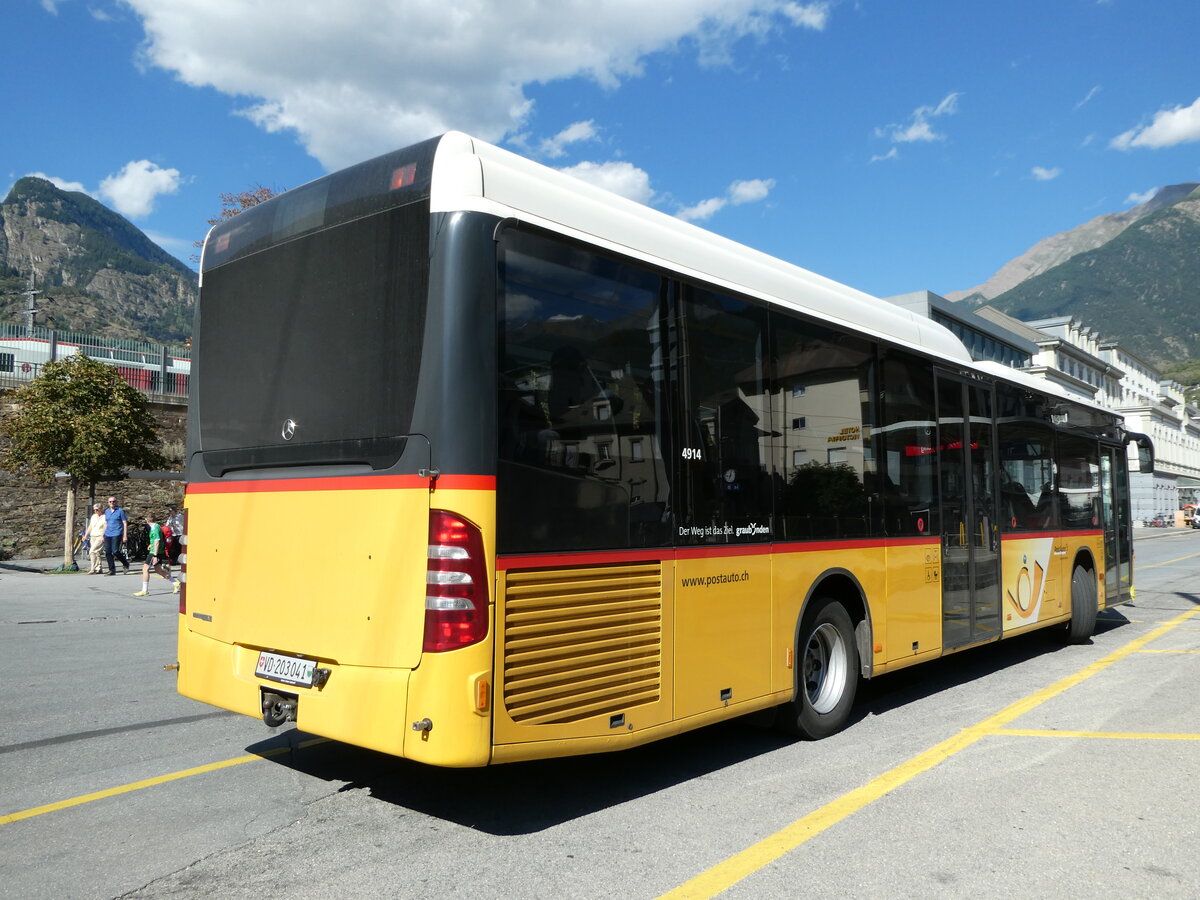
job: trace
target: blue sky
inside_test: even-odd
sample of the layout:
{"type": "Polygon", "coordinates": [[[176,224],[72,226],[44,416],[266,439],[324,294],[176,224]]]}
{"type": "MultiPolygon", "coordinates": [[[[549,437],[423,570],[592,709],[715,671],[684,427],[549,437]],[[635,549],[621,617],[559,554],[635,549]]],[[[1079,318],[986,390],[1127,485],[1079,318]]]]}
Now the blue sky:
{"type": "Polygon", "coordinates": [[[100,198],[185,261],[220,208],[219,194],[253,187],[292,188],[321,174],[450,129],[460,129],[598,183],[673,215],[881,297],[925,288],[942,294],[976,285],[1042,238],[1146,200],[1159,186],[1200,180],[1200,2],[1188,0],[337,0],[6,0],[2,14],[6,67],[0,189],[31,173],[100,198]]]}

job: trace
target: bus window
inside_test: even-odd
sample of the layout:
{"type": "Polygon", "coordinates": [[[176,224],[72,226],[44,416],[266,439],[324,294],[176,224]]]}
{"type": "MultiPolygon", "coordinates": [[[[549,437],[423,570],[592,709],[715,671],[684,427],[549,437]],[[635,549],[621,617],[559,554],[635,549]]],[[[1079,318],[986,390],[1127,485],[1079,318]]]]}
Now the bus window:
{"type": "Polygon", "coordinates": [[[678,543],[720,543],[770,539],[771,504],[764,439],[769,433],[764,371],[766,310],[742,300],[699,289],[685,288],[677,353],[681,400],[679,431],[681,441],[678,521],[678,543]]]}
{"type": "Polygon", "coordinates": [[[1051,529],[1054,525],[1054,435],[1050,426],[1034,422],[1001,420],[999,430],[1001,477],[1000,511],[1002,528],[1007,532],[1051,529]]]}
{"type": "Polygon", "coordinates": [[[881,425],[872,440],[883,460],[879,491],[882,495],[886,534],[894,536],[927,536],[939,534],[938,507],[935,494],[937,453],[935,423],[932,416],[935,407],[932,368],[928,362],[899,352],[889,352],[882,363],[883,401],[881,425]]]}
{"type": "Polygon", "coordinates": [[[869,513],[869,498],[875,491],[875,465],[871,436],[874,421],[873,348],[867,341],[815,324],[775,314],[771,319],[773,373],[771,400],[773,429],[770,438],[772,471],[777,484],[777,532],[780,539],[825,539],[868,536],[876,531],[869,513]]]}
{"type": "Polygon", "coordinates": [[[661,277],[590,251],[510,229],[501,243],[498,514],[499,551],[511,553],[571,549],[611,549],[658,546],[669,542],[669,475],[661,439],[662,420],[661,277]]]}
{"type": "Polygon", "coordinates": [[[1058,479],[1058,496],[1063,517],[1060,526],[1065,529],[1091,529],[1100,527],[1100,475],[1098,446],[1094,439],[1070,435],[1060,434],[1057,441],[1058,479]]]}

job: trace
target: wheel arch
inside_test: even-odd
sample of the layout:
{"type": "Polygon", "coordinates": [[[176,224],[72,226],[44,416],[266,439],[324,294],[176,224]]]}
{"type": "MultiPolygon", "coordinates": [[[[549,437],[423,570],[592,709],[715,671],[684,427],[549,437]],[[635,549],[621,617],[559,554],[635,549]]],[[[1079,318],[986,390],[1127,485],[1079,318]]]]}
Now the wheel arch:
{"type": "MultiPolygon", "coordinates": [[[[813,600],[818,597],[836,599],[846,610],[854,624],[856,644],[858,649],[861,677],[870,679],[873,672],[873,634],[870,604],[862,584],[854,574],[845,568],[835,567],[826,570],[814,579],[806,594],[794,626],[793,647],[798,648],[801,636],[801,630],[812,606],[813,600]]],[[[799,690],[799,666],[794,676],[795,689],[799,690]]]]}
{"type": "Polygon", "coordinates": [[[1076,551],[1072,565],[1072,571],[1077,567],[1081,567],[1090,572],[1093,576],[1096,575],[1097,568],[1094,556],[1090,547],[1081,547],[1076,551]]]}

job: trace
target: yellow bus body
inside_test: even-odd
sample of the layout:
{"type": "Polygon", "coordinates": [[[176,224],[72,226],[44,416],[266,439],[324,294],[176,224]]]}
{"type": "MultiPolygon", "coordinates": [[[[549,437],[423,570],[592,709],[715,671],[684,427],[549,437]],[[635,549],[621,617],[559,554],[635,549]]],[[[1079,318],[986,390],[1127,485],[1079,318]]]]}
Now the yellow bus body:
{"type": "MultiPolygon", "coordinates": [[[[942,655],[941,559],[938,542],[926,539],[872,540],[503,558],[496,564],[494,489],[458,489],[415,478],[249,482],[188,492],[187,598],[179,626],[179,691],[188,697],[258,718],[263,690],[297,694],[297,725],[304,731],[439,766],[472,766],[624,748],[785,702],[794,694],[796,633],[806,602],[837,585],[857,593],[865,618],[859,639],[867,674],[877,675],[942,655]],[[491,617],[487,640],[460,650],[421,653],[429,509],[447,509],[476,523],[487,538],[491,617]],[[310,688],[275,684],[254,674],[262,650],[311,658],[330,673],[322,686],[310,688]]],[[[1071,568],[1082,552],[1102,571],[1102,538],[1097,532],[1005,536],[1001,554],[1002,622],[1005,637],[1069,620],[1071,568]]],[[[1099,608],[1106,606],[1101,576],[1099,608]]]]}

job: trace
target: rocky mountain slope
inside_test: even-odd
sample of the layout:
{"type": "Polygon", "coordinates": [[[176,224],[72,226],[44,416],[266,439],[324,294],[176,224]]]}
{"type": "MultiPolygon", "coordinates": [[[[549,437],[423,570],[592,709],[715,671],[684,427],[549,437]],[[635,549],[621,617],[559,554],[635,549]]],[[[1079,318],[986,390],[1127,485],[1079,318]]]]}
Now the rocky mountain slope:
{"type": "Polygon", "coordinates": [[[1073,229],[1041,240],[1023,254],[1007,263],[983,284],[966,290],[947,293],[947,299],[973,301],[988,300],[1012,289],[1025,280],[1038,275],[1082,253],[1099,248],[1136,222],[1186,197],[1200,185],[1196,183],[1185,183],[1161,188],[1150,201],[1124,211],[1101,215],[1073,229]]]}
{"type": "Polygon", "coordinates": [[[197,296],[196,273],[152,242],[130,222],[84,193],[63,191],[45,179],[28,177],[18,180],[0,207],[0,320],[23,322],[26,299],[22,294],[32,284],[41,293],[36,295],[37,325],[124,338],[133,338],[170,343],[190,336],[192,315],[197,296]]]}
{"type": "MultiPolygon", "coordinates": [[[[1023,320],[1068,314],[1095,328],[1104,338],[1116,339],[1146,360],[1162,365],[1181,358],[1200,357],[1200,186],[1189,184],[1162,190],[1155,200],[1166,200],[1094,248],[1081,251],[986,301],[977,293],[966,301],[976,305],[986,303],[1023,320]]],[[[1091,232],[1095,240],[1102,233],[1098,227],[1091,232]]]]}

